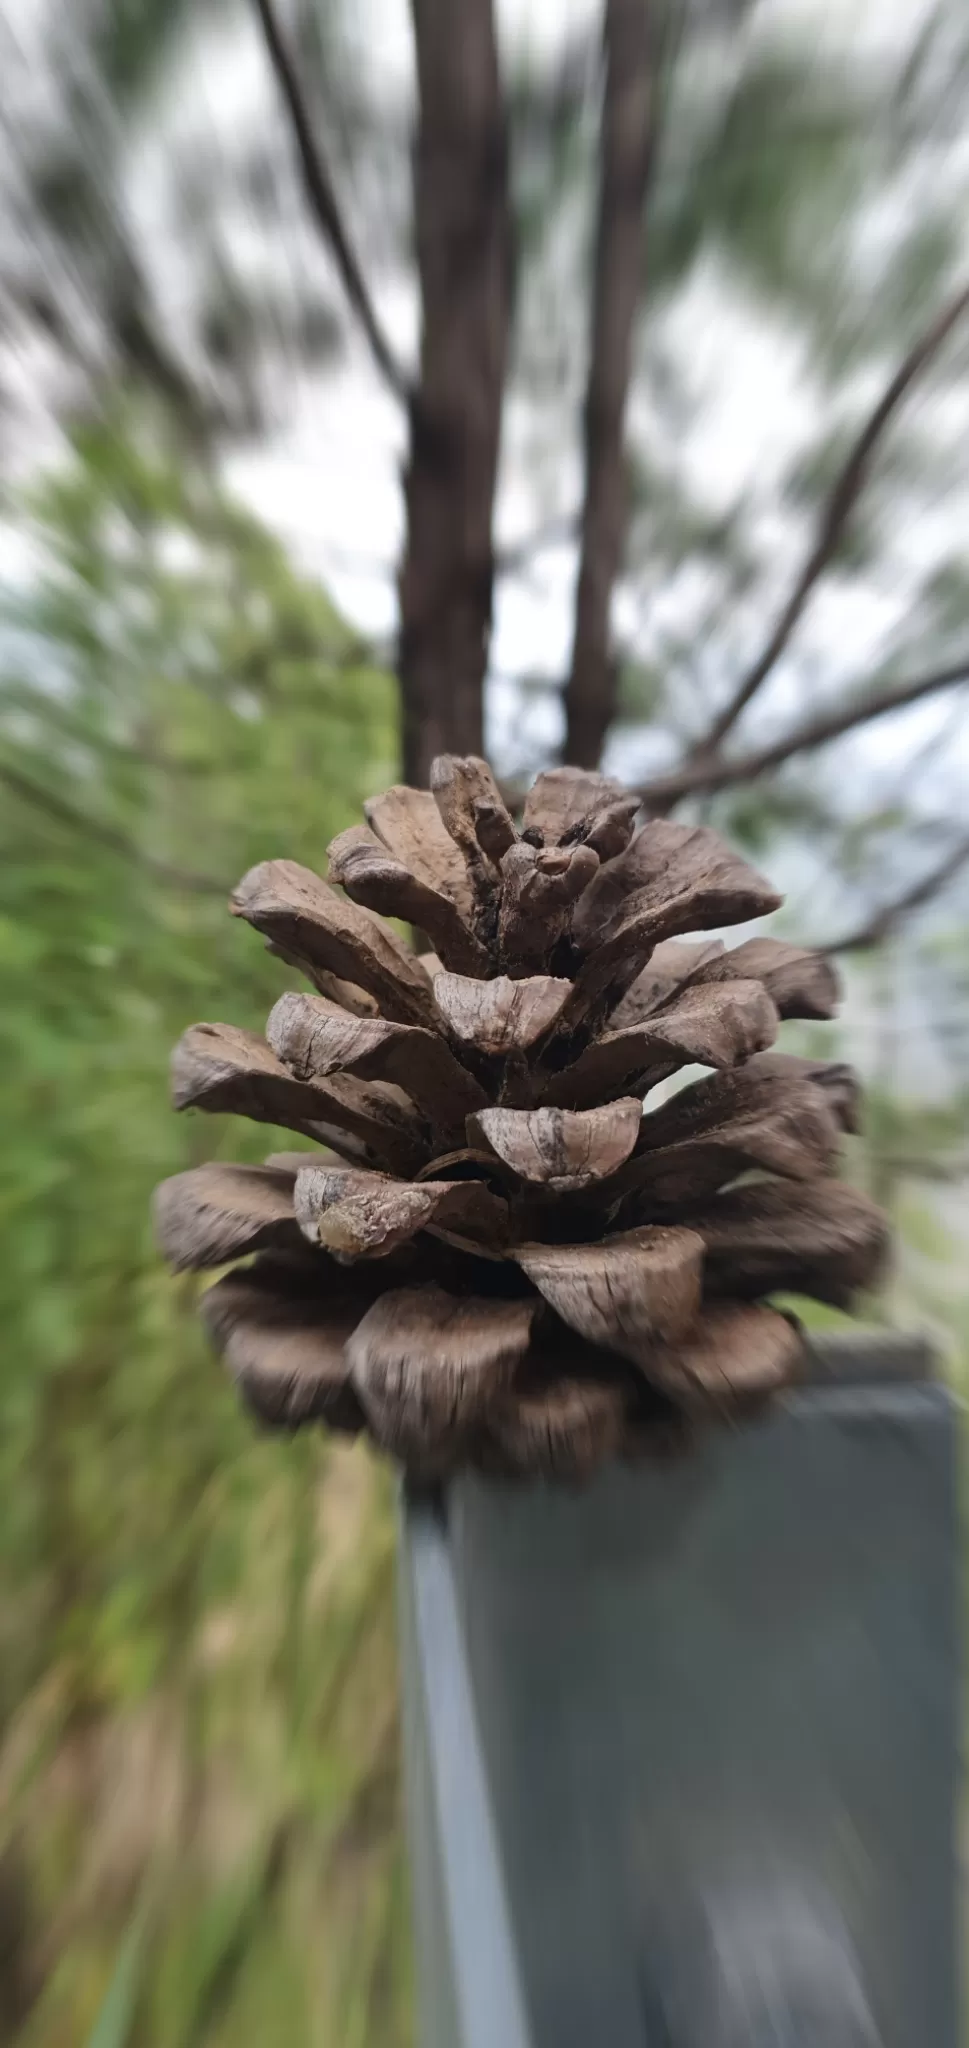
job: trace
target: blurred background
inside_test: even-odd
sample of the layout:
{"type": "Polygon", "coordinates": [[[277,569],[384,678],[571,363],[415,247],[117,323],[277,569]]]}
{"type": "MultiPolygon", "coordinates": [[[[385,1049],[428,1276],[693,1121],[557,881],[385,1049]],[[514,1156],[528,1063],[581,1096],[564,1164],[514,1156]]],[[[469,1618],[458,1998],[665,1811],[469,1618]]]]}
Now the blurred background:
{"type": "Polygon", "coordinates": [[[664,807],[720,826],[788,891],[774,928],[832,949],[846,976],[843,1020],[801,1040],[858,1061],[870,1101],[848,1168],[894,1215],[900,1256],[875,1316],[931,1333],[957,1379],[969,1345],[969,15],[960,0],[347,0],[2,0],[0,7],[0,1188],[3,1355],[0,1405],[0,2041],[89,2048],[401,2048],[413,2037],[398,1787],[391,1480],[363,1448],[255,1435],[200,1341],[190,1280],[171,1281],[152,1250],[147,1200],[156,1180],[207,1157],[262,1157],[272,1136],[220,1119],[174,1118],[165,1098],[168,1047],[198,1017],[259,1028],[287,973],[224,913],[228,888],[253,861],[284,854],[313,867],[368,793],[402,774],[420,781],[441,745],[486,752],[511,788],[557,757],[604,763],[664,807]]]}

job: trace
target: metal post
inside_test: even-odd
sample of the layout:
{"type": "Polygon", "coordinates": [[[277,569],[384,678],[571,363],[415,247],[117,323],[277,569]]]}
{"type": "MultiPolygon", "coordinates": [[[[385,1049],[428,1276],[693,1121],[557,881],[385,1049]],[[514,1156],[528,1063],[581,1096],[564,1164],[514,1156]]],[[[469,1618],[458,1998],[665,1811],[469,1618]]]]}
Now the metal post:
{"type": "Polygon", "coordinates": [[[711,1437],[682,1463],[663,1469],[615,1467],[581,1490],[458,1479],[442,1498],[414,1495],[403,1504],[402,1595],[406,1737],[424,2048],[898,2048],[955,2048],[957,1733],[955,1403],[928,1379],[919,1348],[878,1337],[861,1346],[818,1347],[814,1384],[781,1401],[762,1422],[711,1437]]]}

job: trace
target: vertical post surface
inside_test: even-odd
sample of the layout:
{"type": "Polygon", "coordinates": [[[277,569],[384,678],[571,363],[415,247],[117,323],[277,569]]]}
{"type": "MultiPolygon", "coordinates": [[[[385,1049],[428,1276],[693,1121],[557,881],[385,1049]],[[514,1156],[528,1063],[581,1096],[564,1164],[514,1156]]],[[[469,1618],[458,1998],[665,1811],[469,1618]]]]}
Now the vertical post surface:
{"type": "Polygon", "coordinates": [[[418,1903],[418,1972],[422,2025],[420,2048],[530,2048],[519,1978],[519,1967],[482,1756],[443,1521],[434,1497],[416,1494],[406,1502],[406,1540],[402,1548],[399,1589],[404,1687],[404,1744],[412,1870],[418,1903]]]}
{"type": "MultiPolygon", "coordinates": [[[[405,1695],[421,1689],[426,1736],[459,1664],[467,1718],[448,1723],[456,1749],[430,1762],[436,1809],[411,1772],[412,1798],[436,1836],[443,1907],[415,1867],[424,1956],[442,1938],[461,2003],[496,1912],[505,1930],[484,1971],[507,1968],[524,1995],[526,2035],[426,2031],[426,2048],[509,2048],[521,2038],[543,2048],[893,2048],[955,2048],[957,1690],[953,1402],[941,1387],[875,1381],[862,1388],[820,1384],[779,1404],[764,1422],[710,1439],[695,1456],[664,1470],[612,1468],[582,1491],[457,1479],[431,1532],[446,1632],[414,1613],[405,1658],[405,1695]],[[489,1907],[483,1921],[453,1860],[475,1858],[480,1839],[489,1907]]],[[[408,1509],[404,1577],[413,1585],[428,1528],[426,1508],[408,1509]]]]}

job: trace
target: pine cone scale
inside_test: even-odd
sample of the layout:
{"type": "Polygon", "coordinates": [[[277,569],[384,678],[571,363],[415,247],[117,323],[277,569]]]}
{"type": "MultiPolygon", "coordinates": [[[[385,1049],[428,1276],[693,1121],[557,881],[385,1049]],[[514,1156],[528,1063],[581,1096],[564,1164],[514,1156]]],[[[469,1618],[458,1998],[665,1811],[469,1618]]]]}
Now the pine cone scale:
{"type": "Polygon", "coordinates": [[[448,897],[468,927],[472,925],[475,909],[475,896],[462,853],[446,829],[433,793],[396,785],[364,805],[370,827],[391,855],[420,882],[448,897]]]}
{"type": "Polygon", "coordinates": [[[324,1300],[296,1291],[294,1270],[257,1263],[254,1268],[227,1276],[207,1291],[201,1310],[210,1335],[253,1411],[267,1424],[292,1428],[309,1421],[325,1421],[330,1427],[355,1433],[364,1426],[364,1414],[346,1369],[345,1346],[371,1304],[358,1282],[342,1291],[331,1285],[324,1300]]]}
{"type": "Polygon", "coordinates": [[[702,1282],[703,1244],[691,1230],[647,1228],[606,1238],[597,1244],[555,1246],[533,1245],[518,1249],[519,1264],[563,1322],[592,1345],[614,1351],[648,1371],[651,1355],[659,1346],[686,1333],[699,1313],[702,1282]]]}
{"type": "Polygon", "coordinates": [[[635,1077],[642,1081],[640,1095],[685,1064],[698,1064],[718,1068],[732,1067],[773,1044],[780,1018],[761,983],[738,981],[724,987],[687,990],[683,997],[656,1015],[622,1028],[604,1031],[572,1065],[553,1077],[541,1091],[546,1103],[570,1103],[580,1107],[608,1100],[623,1082],[635,1077]]]}
{"type": "Polygon", "coordinates": [[[347,1354],[352,1381],[379,1441],[395,1454],[423,1459],[451,1455],[455,1435],[465,1441],[482,1419],[492,1401],[511,1385],[516,1368],[527,1353],[537,1305],[529,1301],[499,1301],[472,1297],[460,1301],[434,1286],[389,1292],[373,1305],[348,1341],[347,1354]]]}
{"type": "Polygon", "coordinates": [[[446,1138],[453,1132],[462,1134],[467,1116],[488,1103],[485,1089],[451,1053],[444,1039],[425,1027],[388,1023],[379,1018],[349,1016],[324,998],[291,991],[280,999],[267,1020],[267,1039],[274,1053],[297,1077],[314,1083],[344,1072],[365,1080],[389,1082],[409,1095],[428,1126],[446,1138]]]}
{"type": "Polygon", "coordinates": [[[277,861],[260,864],[244,877],[230,899],[230,908],[286,952],[287,958],[338,976],[372,996],[383,1014],[393,1021],[436,1026],[436,1015],[429,978],[395,933],[381,921],[337,893],[330,885],[293,862],[277,861]]]}
{"type": "Polygon", "coordinates": [[[634,1098],[621,1098],[592,1111],[568,1111],[550,1107],[533,1111],[497,1108],[481,1111],[468,1119],[468,1134],[472,1141],[477,1138],[525,1182],[535,1183],[564,1194],[610,1178],[629,1156],[637,1141],[642,1119],[642,1102],[634,1098]]]}
{"type": "Polygon", "coordinates": [[[474,1250],[499,1250],[507,1240],[508,1205],[477,1179],[459,1180],[432,1179],[407,1184],[386,1176],[352,1169],[309,1166],[297,1175],[293,1198],[296,1217],[305,1236],[341,1261],[381,1257],[413,1238],[420,1230],[446,1230],[451,1241],[457,1239],[474,1250]]]}
{"type": "Polygon", "coordinates": [[[351,827],[330,844],[328,858],[328,878],[343,887],[351,901],[377,913],[405,919],[427,935],[445,967],[473,977],[487,973],[489,963],[487,951],[476,938],[449,897],[413,875],[401,862],[390,856],[369,827],[351,827]]]}
{"type": "Polygon", "coordinates": [[[300,1233],[294,1206],[294,1175],[276,1166],[246,1167],[215,1162],[164,1181],[154,1194],[153,1213],[156,1238],[174,1272],[220,1267],[236,1258],[274,1247],[300,1250],[300,1233]]]}

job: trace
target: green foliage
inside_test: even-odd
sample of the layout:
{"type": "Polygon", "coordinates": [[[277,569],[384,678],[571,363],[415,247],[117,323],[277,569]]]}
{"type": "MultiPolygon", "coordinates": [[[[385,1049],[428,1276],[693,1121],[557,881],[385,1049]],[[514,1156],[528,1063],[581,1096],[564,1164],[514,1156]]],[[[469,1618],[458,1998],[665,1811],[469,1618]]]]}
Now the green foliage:
{"type": "Polygon", "coordinates": [[[103,0],[94,20],[90,55],[100,77],[116,104],[127,112],[157,86],[161,72],[176,50],[189,19],[216,19],[228,13],[237,0],[189,0],[107,0],[103,0]]]}
{"type": "Polygon", "coordinates": [[[822,792],[806,781],[802,783],[789,778],[761,783],[756,780],[731,793],[717,805],[717,827],[734,843],[756,857],[765,857],[780,837],[803,838],[815,847],[822,846],[836,828],[836,822],[822,792]]]}
{"type": "Polygon", "coordinates": [[[125,2048],[131,2038],[135,2022],[151,1924],[151,1894],[147,1886],[137,1903],[119,1953],[115,1971],[87,2044],[87,2048],[125,2048]]]}
{"type": "Polygon", "coordinates": [[[646,722],[654,718],[663,700],[664,679],[658,668],[645,662],[623,660],[619,666],[617,700],[617,722],[646,722]]]}
{"type": "Polygon", "coordinates": [[[261,526],[123,419],[79,436],[70,462],[42,487],[30,509],[40,568],[27,593],[6,593],[0,617],[0,977],[4,1364],[0,1388],[0,1842],[14,1858],[28,1969],[39,1974],[27,2040],[35,2048],[133,2040],[147,2048],[284,2039],[291,2046],[405,2040],[391,1597],[392,1521],[386,1485],[362,1452],[259,1439],[199,1340],[191,1282],[172,1282],[154,1253],[147,1204],[157,1179],[205,1156],[261,1156],[276,1134],[170,1112],[164,1084],[169,1047],[190,1020],[214,1015],[259,1028],[286,974],[226,913],[226,891],[251,862],[278,853],[319,865],[327,841],[394,770],[395,689],[365,658],[320,589],[299,577],[261,526]],[[130,1897],[150,1883],[151,1911],[130,1917],[130,1897]],[[349,1928],[370,1930],[351,1950],[349,1928]]]}
{"type": "MultiPolygon", "coordinates": [[[[669,289],[680,283],[702,252],[718,246],[737,279],[775,303],[785,301],[811,322],[828,317],[845,224],[868,172],[867,134],[874,112],[860,79],[779,39],[759,47],[744,66],[711,132],[682,116],[669,124],[665,173],[659,180],[649,231],[650,263],[655,284],[669,289]],[[696,138],[692,149],[681,147],[680,137],[696,138]]],[[[689,93],[692,81],[686,73],[683,88],[689,93]]]]}

